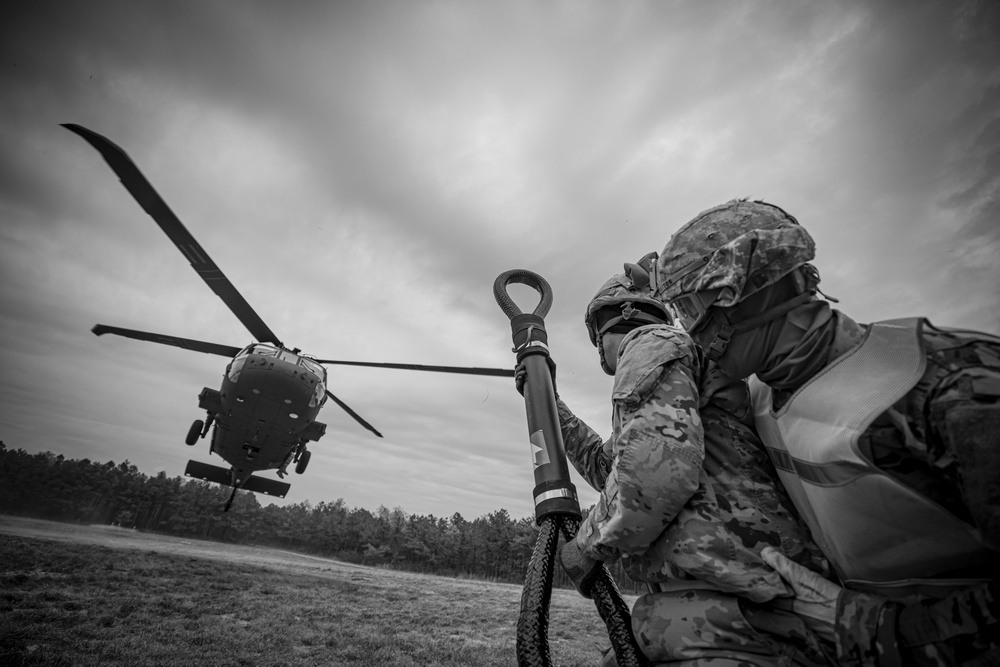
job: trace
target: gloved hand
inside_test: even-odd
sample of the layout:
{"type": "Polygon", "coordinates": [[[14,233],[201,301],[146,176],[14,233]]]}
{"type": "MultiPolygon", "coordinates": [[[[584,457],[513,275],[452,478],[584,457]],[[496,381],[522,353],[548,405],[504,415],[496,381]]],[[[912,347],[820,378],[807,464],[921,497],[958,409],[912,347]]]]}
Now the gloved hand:
{"type": "MultiPolygon", "coordinates": [[[[518,363],[515,367],[515,386],[519,394],[523,396],[524,390],[524,384],[526,380],[527,372],[523,364],[518,363]]],[[[556,362],[550,357],[546,357],[546,361],[550,371],[552,382],[553,392],[558,399],[558,392],[556,386],[556,362]]]]}
{"type": "Polygon", "coordinates": [[[592,590],[594,583],[602,570],[603,562],[585,556],[575,538],[562,545],[558,553],[560,563],[575,587],[581,595],[587,598],[592,598],[592,590]]]}
{"type": "Polygon", "coordinates": [[[790,585],[796,596],[792,603],[792,610],[801,617],[808,627],[820,637],[831,642],[835,642],[835,623],[838,599],[844,589],[788,558],[778,550],[770,546],[764,548],[761,553],[762,559],[779,573],[783,580],[790,585]]]}

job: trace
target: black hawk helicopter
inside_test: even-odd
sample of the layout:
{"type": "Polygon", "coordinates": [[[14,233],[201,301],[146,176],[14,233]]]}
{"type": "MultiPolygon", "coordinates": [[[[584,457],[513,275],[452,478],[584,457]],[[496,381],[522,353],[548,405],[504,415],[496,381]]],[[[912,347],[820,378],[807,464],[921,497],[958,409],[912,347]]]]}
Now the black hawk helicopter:
{"type": "Polygon", "coordinates": [[[83,138],[100,153],[128,191],[174,243],[202,279],[217,294],[257,341],[243,348],[99,324],[91,330],[97,335],[112,334],[231,358],[219,390],[204,387],[199,395],[199,407],[206,411],[207,418],[195,420],[188,432],[185,443],[192,446],[214,426],[210,450],[232,466],[228,469],[190,460],[184,474],[234,488],[223,510],[230,509],[237,490],[241,489],[284,498],[291,484],[252,475],[258,471],[275,469],[282,479],[293,462],[297,474],[305,473],[311,454],[306,443],[320,440],[327,426],[315,419],[328,397],[365,428],[381,438],[382,434],[326,388],[327,374],[324,364],[357,366],[511,377],[514,370],[319,359],[285,346],[256,313],[163,200],[121,147],[99,134],[74,123],[62,125],[83,138]]]}

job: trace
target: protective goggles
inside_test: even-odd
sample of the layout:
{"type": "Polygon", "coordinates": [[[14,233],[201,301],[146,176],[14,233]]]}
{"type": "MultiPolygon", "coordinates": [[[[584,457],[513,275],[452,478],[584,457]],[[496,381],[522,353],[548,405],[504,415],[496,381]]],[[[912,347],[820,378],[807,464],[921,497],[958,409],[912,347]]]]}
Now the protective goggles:
{"type": "Polygon", "coordinates": [[[706,324],[709,316],[709,309],[715,301],[722,290],[718,288],[685,294],[672,300],[670,304],[677,318],[679,324],[689,333],[693,333],[706,324]]]}

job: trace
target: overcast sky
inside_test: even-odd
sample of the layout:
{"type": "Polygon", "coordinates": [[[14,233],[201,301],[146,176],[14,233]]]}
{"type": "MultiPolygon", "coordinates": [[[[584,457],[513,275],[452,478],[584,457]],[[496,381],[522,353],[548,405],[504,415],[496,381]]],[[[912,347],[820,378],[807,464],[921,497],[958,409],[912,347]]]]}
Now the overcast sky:
{"type": "MultiPolygon", "coordinates": [[[[29,2],[5,9],[0,29],[0,437],[8,447],[118,463],[126,458],[148,474],[181,475],[189,458],[221,464],[203,441],[191,449],[182,443],[203,387],[220,387],[225,358],[89,332],[96,322],[240,346],[252,342],[249,334],[129,195],[96,150],[58,124],[80,123],[122,146],[214,260],[281,339],[321,358],[511,368],[510,325],[491,295],[494,278],[509,268],[527,268],[546,276],[556,295],[547,322],[561,396],[602,435],[610,432],[610,386],[581,322],[588,299],[621,266],[663,246],[672,232],[700,211],[738,196],[764,198],[792,212],[816,238],[823,289],[859,322],[924,314],[937,324],[1000,332],[1000,4],[988,1],[494,2],[29,2]]],[[[376,439],[330,402],[319,416],[329,426],[305,475],[292,475],[287,502],[344,500],[351,507],[400,507],[408,513],[474,517],[505,507],[514,517],[531,516],[533,482],[523,401],[508,379],[331,366],[329,388],[386,436],[376,439]]],[[[530,311],[534,293],[519,287],[510,292],[530,311]]],[[[584,507],[597,497],[576,477],[584,507]]]]}

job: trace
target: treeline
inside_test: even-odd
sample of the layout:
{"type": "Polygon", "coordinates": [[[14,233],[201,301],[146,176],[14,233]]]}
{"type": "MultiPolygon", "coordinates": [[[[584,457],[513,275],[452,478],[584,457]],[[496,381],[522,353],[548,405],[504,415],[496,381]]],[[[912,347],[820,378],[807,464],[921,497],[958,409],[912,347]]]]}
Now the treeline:
{"type": "MultiPolygon", "coordinates": [[[[447,518],[406,514],[400,507],[373,510],[346,507],[342,499],[313,505],[308,501],[281,507],[273,504],[263,507],[252,492],[238,492],[230,512],[220,512],[232,489],[197,480],[168,476],[163,472],[148,477],[127,460],[118,464],[69,459],[48,452],[35,454],[9,449],[0,441],[0,513],[67,522],[111,525],[176,536],[282,548],[356,563],[412,571],[515,583],[522,583],[538,533],[533,516],[514,520],[504,508],[469,521],[458,512],[447,518]]],[[[612,571],[624,593],[639,592],[616,565],[612,571]]],[[[558,567],[555,585],[564,587],[570,585],[558,567]]]]}

